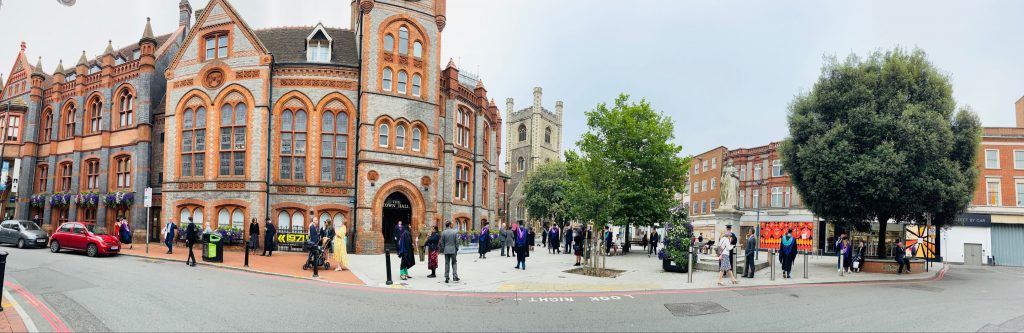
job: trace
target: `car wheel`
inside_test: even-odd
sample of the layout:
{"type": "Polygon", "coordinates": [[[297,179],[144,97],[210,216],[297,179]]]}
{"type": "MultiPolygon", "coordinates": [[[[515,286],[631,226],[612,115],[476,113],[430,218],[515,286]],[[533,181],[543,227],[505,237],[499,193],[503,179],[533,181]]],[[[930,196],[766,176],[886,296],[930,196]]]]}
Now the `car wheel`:
{"type": "Polygon", "coordinates": [[[22,249],[26,248],[25,247],[25,243],[24,239],[19,239],[17,243],[17,248],[22,249]]]}
{"type": "Polygon", "coordinates": [[[98,249],[96,245],[94,244],[89,244],[87,248],[87,255],[90,257],[96,257],[98,254],[98,249]]]}
{"type": "Polygon", "coordinates": [[[52,253],[56,253],[60,251],[60,246],[59,242],[54,240],[50,242],[50,250],[52,253]]]}

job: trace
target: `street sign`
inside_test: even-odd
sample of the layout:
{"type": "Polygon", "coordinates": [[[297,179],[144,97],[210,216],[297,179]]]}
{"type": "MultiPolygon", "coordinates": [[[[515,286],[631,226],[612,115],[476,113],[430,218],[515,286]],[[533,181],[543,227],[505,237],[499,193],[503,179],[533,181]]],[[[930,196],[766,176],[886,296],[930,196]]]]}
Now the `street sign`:
{"type": "Polygon", "coordinates": [[[11,190],[13,194],[18,192],[18,181],[20,177],[21,162],[20,158],[14,160],[14,165],[12,175],[11,174],[12,180],[12,186],[11,190]]]}
{"type": "Polygon", "coordinates": [[[152,207],[152,188],[148,187],[145,189],[144,196],[144,207],[148,208],[152,207]]]}

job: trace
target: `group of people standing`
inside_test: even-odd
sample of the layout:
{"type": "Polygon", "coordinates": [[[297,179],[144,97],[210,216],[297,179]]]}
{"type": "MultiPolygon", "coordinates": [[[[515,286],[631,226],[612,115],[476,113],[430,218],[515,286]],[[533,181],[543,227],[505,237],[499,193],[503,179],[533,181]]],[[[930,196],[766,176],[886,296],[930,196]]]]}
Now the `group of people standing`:
{"type": "Polygon", "coordinates": [[[856,247],[852,245],[848,235],[845,233],[841,233],[839,237],[837,238],[835,246],[837,255],[837,269],[841,272],[849,273],[854,272],[860,272],[864,265],[866,249],[866,246],[863,240],[858,240],[856,247]]]}
{"type": "Polygon", "coordinates": [[[428,268],[432,273],[427,278],[436,278],[436,270],[438,266],[438,255],[443,252],[445,259],[445,284],[450,282],[449,277],[453,275],[456,282],[460,281],[457,271],[458,233],[453,229],[450,221],[445,222],[445,230],[440,233],[437,226],[433,226],[428,235],[426,226],[422,227],[417,238],[413,239],[411,228],[400,220],[394,229],[392,238],[396,243],[400,260],[400,278],[404,280],[411,279],[408,270],[416,264],[415,253],[419,248],[420,256],[420,261],[428,260],[428,268]]]}
{"type": "MultiPolygon", "coordinates": [[[[501,248],[500,256],[505,257],[511,257],[515,255],[517,264],[515,268],[525,270],[526,268],[526,260],[535,245],[536,234],[532,228],[528,228],[518,223],[513,223],[507,226],[503,223],[499,228],[497,235],[498,246],[501,248]]],[[[491,235],[488,222],[484,222],[478,237],[479,251],[479,259],[486,259],[486,255],[491,249],[491,235]]]]}

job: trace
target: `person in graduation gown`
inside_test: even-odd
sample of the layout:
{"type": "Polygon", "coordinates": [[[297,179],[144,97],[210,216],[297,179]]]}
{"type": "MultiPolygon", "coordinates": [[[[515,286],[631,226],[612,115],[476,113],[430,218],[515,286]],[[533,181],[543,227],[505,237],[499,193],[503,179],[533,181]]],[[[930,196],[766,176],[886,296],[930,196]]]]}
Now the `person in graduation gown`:
{"type": "Polygon", "coordinates": [[[796,257],[796,240],[792,235],[792,230],[789,230],[782,238],[780,244],[779,257],[782,267],[783,278],[791,278],[792,265],[796,257]]]}
{"type": "Polygon", "coordinates": [[[399,239],[398,247],[401,260],[400,269],[400,277],[403,281],[409,279],[408,269],[415,265],[415,260],[412,237],[409,227],[403,227],[399,239]]]}
{"type": "Polygon", "coordinates": [[[526,266],[525,262],[528,255],[528,248],[529,244],[528,240],[529,234],[525,227],[520,226],[517,224],[512,224],[513,240],[513,250],[516,254],[517,264],[515,268],[525,270],[526,266]]]}
{"type": "Polygon", "coordinates": [[[486,259],[486,255],[489,250],[490,240],[490,235],[489,231],[488,222],[483,222],[481,230],[478,236],[479,250],[479,259],[486,259]]]}

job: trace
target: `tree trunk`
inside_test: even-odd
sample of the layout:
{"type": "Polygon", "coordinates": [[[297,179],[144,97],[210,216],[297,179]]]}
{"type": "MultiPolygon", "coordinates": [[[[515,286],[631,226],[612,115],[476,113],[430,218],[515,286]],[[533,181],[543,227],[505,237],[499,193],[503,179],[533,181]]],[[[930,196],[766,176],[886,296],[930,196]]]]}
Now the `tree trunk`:
{"type": "Polygon", "coordinates": [[[879,231],[878,242],[877,247],[877,251],[876,255],[880,258],[885,258],[889,256],[886,253],[887,246],[886,245],[886,232],[889,216],[878,215],[879,231]]]}

